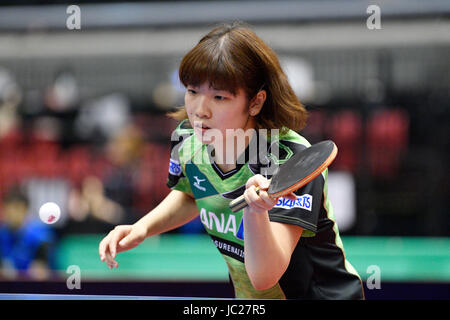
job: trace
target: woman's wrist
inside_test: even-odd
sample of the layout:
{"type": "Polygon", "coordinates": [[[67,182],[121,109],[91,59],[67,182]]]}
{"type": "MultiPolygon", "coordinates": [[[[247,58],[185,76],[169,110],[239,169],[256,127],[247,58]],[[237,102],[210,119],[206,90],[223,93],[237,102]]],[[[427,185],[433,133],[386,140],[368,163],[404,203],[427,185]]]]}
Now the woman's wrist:
{"type": "Polygon", "coordinates": [[[262,219],[268,217],[268,210],[266,210],[262,208],[254,208],[249,206],[244,209],[244,216],[247,216],[251,218],[252,219],[262,219]]]}
{"type": "Polygon", "coordinates": [[[149,233],[149,229],[148,220],[147,222],[144,216],[143,218],[139,220],[132,225],[133,228],[140,229],[144,231],[145,237],[146,238],[150,236],[149,233]]]}

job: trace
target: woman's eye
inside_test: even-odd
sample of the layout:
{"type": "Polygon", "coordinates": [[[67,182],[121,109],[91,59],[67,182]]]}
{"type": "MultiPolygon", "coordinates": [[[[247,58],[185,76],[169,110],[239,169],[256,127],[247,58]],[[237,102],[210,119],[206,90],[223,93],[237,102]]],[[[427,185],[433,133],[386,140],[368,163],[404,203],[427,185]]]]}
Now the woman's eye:
{"type": "Polygon", "coordinates": [[[221,101],[226,99],[226,97],[222,96],[217,96],[219,95],[215,96],[216,101],[217,100],[220,100],[221,101]]]}
{"type": "Polygon", "coordinates": [[[193,94],[197,93],[196,92],[195,90],[191,89],[187,89],[188,93],[193,94]]]}

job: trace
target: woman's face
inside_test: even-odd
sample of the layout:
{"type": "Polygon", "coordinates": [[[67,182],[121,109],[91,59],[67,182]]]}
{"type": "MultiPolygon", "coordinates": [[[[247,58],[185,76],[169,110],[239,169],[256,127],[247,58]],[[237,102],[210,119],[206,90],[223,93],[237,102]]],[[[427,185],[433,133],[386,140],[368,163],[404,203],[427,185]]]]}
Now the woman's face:
{"type": "Polygon", "coordinates": [[[255,119],[249,115],[249,102],[243,89],[239,89],[235,95],[227,91],[215,89],[210,87],[209,83],[205,83],[197,87],[191,86],[187,86],[185,96],[185,106],[190,122],[194,129],[196,135],[202,143],[208,144],[216,142],[220,142],[225,143],[226,137],[235,134],[236,130],[229,129],[240,129],[245,130],[255,128],[255,119]]]}

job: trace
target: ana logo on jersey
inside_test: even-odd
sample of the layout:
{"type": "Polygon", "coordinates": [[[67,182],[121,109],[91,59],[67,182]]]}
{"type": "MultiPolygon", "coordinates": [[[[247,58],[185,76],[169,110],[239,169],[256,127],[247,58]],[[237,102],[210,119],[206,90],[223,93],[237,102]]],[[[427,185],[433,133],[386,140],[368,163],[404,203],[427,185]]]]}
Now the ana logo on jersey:
{"type": "Polygon", "coordinates": [[[237,227],[235,214],[230,214],[226,216],[223,212],[219,216],[215,213],[210,211],[208,213],[206,209],[201,208],[200,213],[200,219],[204,226],[208,229],[212,231],[216,231],[223,234],[232,233],[235,237],[238,231],[237,227]]]}
{"type": "Polygon", "coordinates": [[[209,211],[201,207],[200,214],[200,219],[202,223],[208,230],[226,235],[230,233],[236,238],[240,240],[244,240],[243,218],[239,219],[241,220],[238,229],[237,226],[237,217],[233,214],[226,214],[222,213],[219,215],[213,212],[209,211]]]}
{"type": "Polygon", "coordinates": [[[241,219],[241,224],[240,222],[239,228],[237,232],[236,237],[237,238],[241,240],[244,240],[244,229],[243,222],[244,224],[244,219],[241,219]]]}

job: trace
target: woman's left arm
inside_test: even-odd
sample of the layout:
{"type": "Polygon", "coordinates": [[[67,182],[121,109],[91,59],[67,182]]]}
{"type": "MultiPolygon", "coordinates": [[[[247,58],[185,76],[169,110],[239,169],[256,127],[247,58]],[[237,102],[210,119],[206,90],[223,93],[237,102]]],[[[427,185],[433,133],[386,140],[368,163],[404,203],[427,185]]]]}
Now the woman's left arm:
{"type": "MultiPolygon", "coordinates": [[[[245,266],[250,279],[255,289],[260,290],[271,288],[277,283],[288,267],[292,254],[301,236],[303,229],[299,226],[273,222],[269,221],[268,211],[276,204],[277,200],[270,198],[266,191],[261,191],[257,194],[254,187],[258,186],[263,189],[268,187],[269,181],[261,175],[256,175],[248,180],[244,194],[245,199],[249,205],[244,210],[244,235],[245,257],[245,266]]],[[[286,197],[294,199],[295,195],[291,194],[286,197]]]]}

